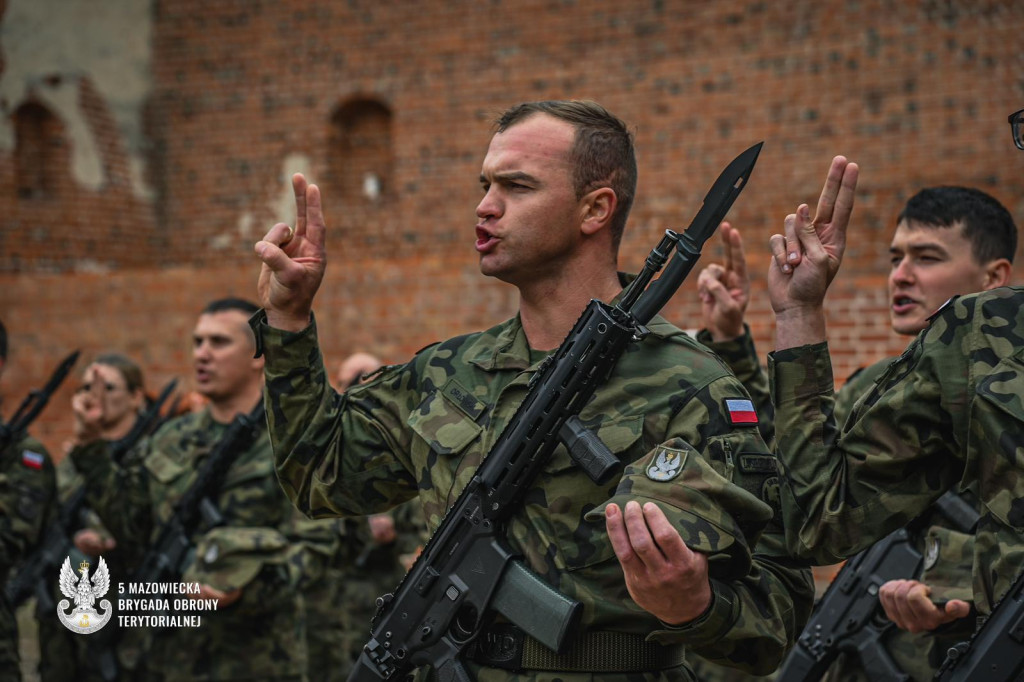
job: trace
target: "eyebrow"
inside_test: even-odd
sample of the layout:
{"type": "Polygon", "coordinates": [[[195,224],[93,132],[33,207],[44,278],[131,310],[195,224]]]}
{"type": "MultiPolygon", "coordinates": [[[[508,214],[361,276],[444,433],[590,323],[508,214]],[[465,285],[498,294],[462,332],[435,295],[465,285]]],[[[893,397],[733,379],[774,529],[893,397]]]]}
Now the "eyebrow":
{"type": "MultiPolygon", "coordinates": [[[[531,175],[522,171],[506,171],[502,172],[498,172],[494,174],[494,181],[524,181],[536,184],[541,184],[538,179],[531,175]]],[[[480,180],[481,184],[485,184],[490,181],[484,174],[480,174],[480,180]]]]}
{"type": "Polygon", "coordinates": [[[943,254],[949,254],[946,248],[940,244],[936,243],[926,243],[911,244],[905,249],[890,246],[889,253],[918,252],[929,250],[937,251],[943,254]]]}

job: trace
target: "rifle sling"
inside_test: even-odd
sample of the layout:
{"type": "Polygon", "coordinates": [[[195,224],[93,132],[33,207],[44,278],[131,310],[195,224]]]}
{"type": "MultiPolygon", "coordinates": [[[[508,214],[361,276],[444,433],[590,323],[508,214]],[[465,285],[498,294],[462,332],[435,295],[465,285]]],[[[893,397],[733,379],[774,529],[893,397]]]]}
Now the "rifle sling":
{"type": "Polygon", "coordinates": [[[561,672],[614,673],[646,672],[677,667],[684,664],[686,649],[684,645],[667,646],[647,641],[643,635],[609,631],[586,632],[574,638],[568,652],[557,654],[527,634],[520,627],[507,623],[495,623],[483,629],[468,655],[471,660],[484,666],[508,670],[536,670],[561,672]]]}

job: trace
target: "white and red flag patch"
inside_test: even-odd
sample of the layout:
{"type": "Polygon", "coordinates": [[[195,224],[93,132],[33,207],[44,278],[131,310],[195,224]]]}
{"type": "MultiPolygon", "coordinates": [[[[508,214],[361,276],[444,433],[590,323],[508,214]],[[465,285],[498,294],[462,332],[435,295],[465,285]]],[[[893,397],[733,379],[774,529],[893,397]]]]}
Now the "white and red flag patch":
{"type": "Polygon", "coordinates": [[[22,453],[22,463],[26,466],[40,471],[43,467],[44,461],[44,457],[42,454],[28,450],[24,450],[22,453]]]}
{"type": "Polygon", "coordinates": [[[753,425],[758,423],[758,418],[751,399],[725,399],[725,405],[731,424],[748,424],[753,425]]]}

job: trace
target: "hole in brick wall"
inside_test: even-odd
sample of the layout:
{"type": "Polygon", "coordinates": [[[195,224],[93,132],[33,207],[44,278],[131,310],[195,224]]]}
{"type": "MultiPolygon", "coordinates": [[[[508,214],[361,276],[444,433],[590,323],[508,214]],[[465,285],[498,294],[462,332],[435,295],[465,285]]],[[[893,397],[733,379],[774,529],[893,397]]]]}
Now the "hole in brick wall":
{"type": "Polygon", "coordinates": [[[60,169],[66,166],[66,147],[63,124],[44,106],[37,102],[28,102],[18,107],[14,114],[14,122],[16,142],[15,156],[16,178],[15,184],[17,196],[28,200],[54,196],[59,188],[60,169]]]}
{"type": "Polygon", "coordinates": [[[355,100],[347,103],[339,108],[332,117],[329,139],[328,164],[328,178],[335,187],[345,206],[377,207],[392,194],[392,167],[391,112],[385,105],[373,100],[355,100]]]}

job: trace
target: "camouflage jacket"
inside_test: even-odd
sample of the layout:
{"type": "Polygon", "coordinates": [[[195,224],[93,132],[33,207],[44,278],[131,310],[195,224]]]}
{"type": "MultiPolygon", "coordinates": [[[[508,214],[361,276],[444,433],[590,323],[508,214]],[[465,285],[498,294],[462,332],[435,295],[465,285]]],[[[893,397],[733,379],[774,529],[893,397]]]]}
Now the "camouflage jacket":
{"type": "MultiPolygon", "coordinates": [[[[317,579],[336,541],[330,529],[300,517],[277,484],[269,439],[264,431],[250,449],[238,454],[214,503],[224,521],[215,528],[201,527],[193,537],[194,552],[181,577],[182,581],[204,583],[224,592],[242,588],[242,598],[223,609],[201,612],[201,627],[168,628],[155,633],[144,664],[168,680],[270,679],[304,674],[307,666],[304,609],[300,588],[317,579]]],[[[228,426],[214,421],[207,410],[170,421],[142,444],[142,465],[119,468],[107,457],[108,444],[101,441],[73,451],[71,455],[93,492],[92,506],[119,542],[149,546],[173,512],[174,505],[192,484],[202,461],[216,445],[228,426]]],[[[128,582],[131,578],[110,565],[112,580],[128,582]]]]}
{"type": "MultiPolygon", "coordinates": [[[[640,634],[659,642],[681,642],[712,657],[752,669],[773,669],[806,619],[812,595],[809,571],[789,567],[768,500],[774,500],[775,461],[754,427],[731,425],[724,400],[747,396],[725,367],[679,330],[656,317],[648,337],[630,347],[579,417],[627,464],[623,477],[601,487],[592,483],[559,446],[509,525],[507,538],[531,568],[561,592],[584,603],[583,631],[607,630],[640,634]],[[715,597],[709,613],[683,628],[667,628],[629,599],[620,567],[605,533],[601,504],[631,499],[658,501],[691,547],[709,554],[715,597]],[[645,474],[657,457],[670,452],[682,456],[682,471],[672,481],[659,483],[645,474]]],[[[530,361],[530,351],[518,316],[487,331],[454,338],[422,350],[407,365],[388,367],[370,381],[338,395],[328,383],[313,324],[298,334],[272,329],[259,314],[251,321],[266,358],[267,411],[281,485],[299,508],[315,516],[377,513],[418,494],[429,530],[433,531],[518,408],[540,363],[530,361]]]]}
{"type": "MultiPolygon", "coordinates": [[[[932,588],[932,598],[936,600],[960,599],[970,601],[974,598],[970,587],[972,572],[973,534],[958,528],[935,506],[924,511],[913,525],[912,541],[925,558],[920,574],[906,577],[918,579],[932,588]]],[[[967,618],[945,626],[934,632],[911,633],[894,627],[884,635],[884,646],[898,667],[916,681],[923,682],[931,679],[945,658],[946,653],[951,646],[969,637],[974,627],[973,619],[967,618]]],[[[697,336],[727,363],[751,394],[764,423],[773,415],[767,375],[759,362],[748,327],[741,338],[727,342],[712,342],[709,334],[703,332],[697,336]]],[[[886,358],[854,372],[836,394],[834,411],[836,423],[842,425],[858,400],[869,394],[878,380],[897,358],[886,358]]],[[[824,679],[834,682],[870,682],[870,677],[856,656],[841,652],[824,679]]],[[[774,421],[761,431],[774,433],[774,421]]],[[[973,504],[977,507],[977,501],[970,495],[973,504]]]]}
{"type": "Polygon", "coordinates": [[[793,553],[827,563],[853,554],[919,515],[947,489],[969,490],[978,496],[982,513],[973,548],[973,595],[978,612],[986,615],[1024,563],[1024,304],[1024,288],[1010,287],[954,299],[935,315],[931,323],[886,370],[866,396],[857,402],[841,431],[836,427],[831,368],[826,343],[784,350],[768,356],[776,412],[777,448],[783,468],[782,493],[788,545],[793,553]]]}
{"type": "Polygon", "coordinates": [[[15,616],[3,596],[3,587],[10,572],[32,549],[46,525],[53,518],[56,502],[56,476],[54,466],[46,450],[38,440],[26,437],[0,454],[0,670],[18,670],[18,642],[15,616]]]}

